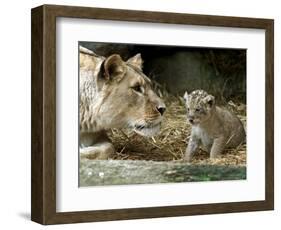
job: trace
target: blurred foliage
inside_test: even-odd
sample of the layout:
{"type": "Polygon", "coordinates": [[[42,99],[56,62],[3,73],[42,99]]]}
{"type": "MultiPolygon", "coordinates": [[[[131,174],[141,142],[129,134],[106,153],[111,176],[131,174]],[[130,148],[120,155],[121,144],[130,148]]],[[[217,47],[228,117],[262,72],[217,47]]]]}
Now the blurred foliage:
{"type": "Polygon", "coordinates": [[[223,85],[219,85],[217,86],[212,83],[213,87],[212,92],[221,100],[225,100],[226,97],[230,98],[235,101],[246,101],[246,50],[230,50],[218,49],[214,49],[207,52],[203,51],[200,51],[204,61],[208,65],[212,67],[215,73],[214,78],[219,78],[223,79],[223,85]],[[225,90],[233,91],[226,96],[225,95],[225,90]]]}

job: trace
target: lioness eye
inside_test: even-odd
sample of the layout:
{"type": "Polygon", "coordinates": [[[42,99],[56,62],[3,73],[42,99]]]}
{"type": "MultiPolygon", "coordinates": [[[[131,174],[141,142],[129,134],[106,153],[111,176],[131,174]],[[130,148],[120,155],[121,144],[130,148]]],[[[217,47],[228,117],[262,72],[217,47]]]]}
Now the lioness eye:
{"type": "Polygon", "coordinates": [[[142,93],[142,87],[139,85],[135,85],[137,86],[133,86],[132,89],[137,92],[142,93]]]}

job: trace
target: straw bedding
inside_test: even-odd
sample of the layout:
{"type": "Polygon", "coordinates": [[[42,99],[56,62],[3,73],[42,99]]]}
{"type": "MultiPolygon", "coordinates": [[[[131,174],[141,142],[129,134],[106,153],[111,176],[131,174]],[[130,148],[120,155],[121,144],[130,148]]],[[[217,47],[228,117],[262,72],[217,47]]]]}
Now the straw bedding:
{"type": "MultiPolygon", "coordinates": [[[[158,92],[164,99],[167,108],[164,117],[160,133],[153,137],[154,138],[143,137],[131,131],[125,130],[120,130],[112,129],[109,134],[109,135],[112,140],[116,150],[115,154],[111,156],[112,159],[125,160],[141,160],[164,161],[179,161],[183,158],[190,134],[191,128],[186,119],[186,112],[183,97],[171,95],[166,92],[164,93],[158,89],[156,89],[158,92]]],[[[227,149],[221,157],[217,159],[210,159],[209,154],[201,150],[196,154],[195,154],[191,163],[199,165],[201,164],[222,165],[233,165],[246,166],[246,143],[234,149],[227,149]]],[[[245,127],[246,125],[246,106],[242,104],[237,105],[231,101],[226,106],[240,117],[245,127]]]]}

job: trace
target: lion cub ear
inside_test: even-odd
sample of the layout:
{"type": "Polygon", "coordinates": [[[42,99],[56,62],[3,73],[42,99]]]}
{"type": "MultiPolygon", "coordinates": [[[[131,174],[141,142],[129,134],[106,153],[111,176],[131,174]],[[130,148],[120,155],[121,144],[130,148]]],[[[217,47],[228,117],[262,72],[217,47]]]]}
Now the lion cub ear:
{"type": "Polygon", "coordinates": [[[121,57],[117,54],[113,54],[106,59],[103,65],[104,65],[104,76],[106,80],[115,80],[120,81],[123,77],[125,73],[125,66],[123,61],[121,57]]]}
{"type": "Polygon", "coordinates": [[[211,95],[209,95],[205,97],[205,102],[211,107],[213,107],[215,104],[215,97],[211,95]]]}
{"type": "Polygon", "coordinates": [[[142,70],[143,65],[143,61],[140,53],[139,53],[134,56],[128,59],[127,62],[128,63],[132,65],[133,65],[141,70],[142,70]]]}
{"type": "Polygon", "coordinates": [[[183,97],[186,102],[188,99],[188,94],[186,90],[183,97]]]}

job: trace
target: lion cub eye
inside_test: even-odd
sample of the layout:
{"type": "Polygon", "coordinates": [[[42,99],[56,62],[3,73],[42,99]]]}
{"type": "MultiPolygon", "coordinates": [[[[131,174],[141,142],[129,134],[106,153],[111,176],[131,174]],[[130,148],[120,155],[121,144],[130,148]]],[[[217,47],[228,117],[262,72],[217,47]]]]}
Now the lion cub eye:
{"type": "Polygon", "coordinates": [[[202,110],[200,108],[196,108],[195,110],[196,112],[200,112],[202,110]]]}
{"type": "Polygon", "coordinates": [[[134,89],[133,90],[139,93],[143,93],[143,87],[139,85],[136,85],[130,88],[134,89]]]}

